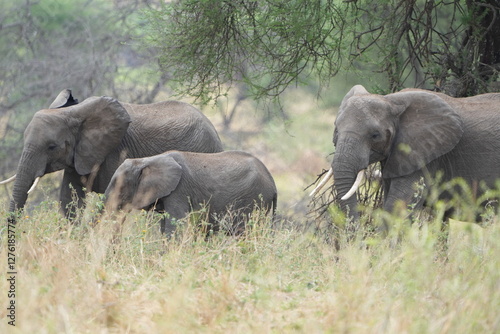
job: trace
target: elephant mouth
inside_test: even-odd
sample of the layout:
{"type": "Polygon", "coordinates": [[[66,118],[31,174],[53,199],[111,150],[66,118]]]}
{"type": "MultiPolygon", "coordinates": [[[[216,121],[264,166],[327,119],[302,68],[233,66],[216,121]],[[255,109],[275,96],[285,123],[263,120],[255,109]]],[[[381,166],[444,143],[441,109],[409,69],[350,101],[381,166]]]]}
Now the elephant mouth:
{"type": "Polygon", "coordinates": [[[53,161],[53,162],[46,164],[44,174],[50,173],[65,169],[69,167],[73,167],[68,164],[68,163],[61,161],[53,161]]]}
{"type": "Polygon", "coordinates": [[[385,160],[386,159],[386,155],[384,153],[374,149],[371,149],[369,163],[370,164],[385,160]]]}
{"type": "MultiPolygon", "coordinates": [[[[365,177],[365,173],[366,169],[363,169],[358,172],[355,180],[353,184],[346,194],[341,197],[340,199],[344,201],[350,198],[354,194],[355,194],[358,189],[360,185],[363,181],[365,177]]],[[[312,197],[319,192],[329,180],[334,178],[333,172],[333,168],[330,168],[329,170],[322,179],[317,186],[313,189],[309,195],[311,197],[312,197]]]]}
{"type": "MultiPolygon", "coordinates": [[[[360,186],[366,178],[378,180],[380,181],[383,177],[381,170],[377,169],[374,169],[369,172],[369,169],[366,168],[361,170],[357,173],[356,178],[351,187],[340,199],[344,201],[347,200],[355,194],[360,186]]],[[[309,196],[314,197],[325,185],[330,179],[334,179],[333,168],[330,168],[324,175],[316,187],[310,192],[309,196]]]]}

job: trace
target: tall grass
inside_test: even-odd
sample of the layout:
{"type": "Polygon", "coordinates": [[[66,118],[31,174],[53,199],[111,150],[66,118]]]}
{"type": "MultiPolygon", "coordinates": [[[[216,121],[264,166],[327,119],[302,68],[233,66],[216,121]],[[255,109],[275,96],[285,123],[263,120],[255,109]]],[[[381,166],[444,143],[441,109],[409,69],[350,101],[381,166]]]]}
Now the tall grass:
{"type": "MultiPolygon", "coordinates": [[[[158,231],[158,216],[149,212],[137,212],[124,217],[100,217],[98,224],[93,216],[98,206],[90,203],[82,214],[80,225],[70,225],[59,215],[56,203],[44,202],[29,216],[22,217],[16,226],[17,266],[17,319],[15,328],[7,324],[6,307],[2,304],[0,333],[280,333],[284,332],[331,333],[494,333],[500,330],[500,224],[491,224],[484,227],[453,222],[446,257],[440,255],[436,247],[439,227],[431,221],[420,228],[416,225],[406,229],[400,242],[394,246],[388,239],[371,238],[368,247],[361,237],[346,243],[338,251],[321,237],[300,229],[288,221],[277,226],[256,212],[244,235],[235,237],[220,232],[208,237],[197,228],[193,216],[179,228],[175,237],[166,240],[158,231]]],[[[6,236],[2,231],[1,263],[6,267],[6,236]]],[[[2,279],[0,286],[3,301],[8,289],[6,280],[2,279]]]]}

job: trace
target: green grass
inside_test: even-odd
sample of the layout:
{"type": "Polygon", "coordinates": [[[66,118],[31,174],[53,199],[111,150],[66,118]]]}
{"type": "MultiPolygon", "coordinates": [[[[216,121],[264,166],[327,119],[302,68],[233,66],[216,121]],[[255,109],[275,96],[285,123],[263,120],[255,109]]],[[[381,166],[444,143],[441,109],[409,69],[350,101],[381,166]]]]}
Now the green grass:
{"type": "MultiPolygon", "coordinates": [[[[157,216],[145,211],[126,216],[123,225],[120,218],[102,217],[96,227],[91,224],[96,208],[92,203],[86,208],[80,225],[69,225],[57,212],[56,203],[44,202],[29,216],[22,217],[16,227],[17,269],[17,327],[12,329],[2,315],[1,333],[95,333],[99,332],[124,333],[223,333],[342,332],[365,333],[492,333],[500,331],[500,243],[500,224],[491,224],[483,228],[472,224],[453,223],[446,258],[437,252],[437,227],[432,222],[419,229],[416,225],[406,229],[399,244],[393,245],[390,238],[384,239],[373,238],[367,248],[360,239],[349,243],[343,241],[339,251],[322,238],[298,229],[294,224],[288,222],[274,228],[266,218],[258,216],[244,236],[236,237],[220,234],[207,238],[188,221],[180,228],[175,238],[167,240],[158,231],[157,216]]],[[[6,260],[6,238],[3,232],[0,257],[6,260]]],[[[5,294],[8,289],[6,280],[1,280],[0,289],[5,294]]]]}

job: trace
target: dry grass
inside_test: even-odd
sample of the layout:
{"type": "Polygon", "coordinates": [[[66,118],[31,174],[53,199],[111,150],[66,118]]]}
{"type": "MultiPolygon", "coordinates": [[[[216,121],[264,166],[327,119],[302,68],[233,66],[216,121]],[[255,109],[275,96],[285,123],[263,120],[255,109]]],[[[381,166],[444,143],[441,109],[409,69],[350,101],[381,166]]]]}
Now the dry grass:
{"type": "MultiPolygon", "coordinates": [[[[117,235],[117,222],[104,217],[94,228],[86,220],[77,226],[68,225],[57,212],[55,204],[43,203],[31,216],[22,218],[17,225],[17,320],[15,329],[8,326],[3,307],[0,333],[240,333],[322,332],[385,333],[492,333],[500,331],[500,243],[500,224],[492,224],[483,228],[467,224],[453,224],[447,259],[441,258],[436,250],[436,224],[408,228],[400,244],[391,247],[390,239],[371,239],[369,248],[359,240],[344,244],[339,251],[321,239],[285,224],[273,229],[266,218],[257,215],[252,226],[245,235],[237,238],[221,234],[206,238],[187,221],[174,239],[166,240],[159,233],[154,214],[143,212],[128,216],[121,230],[117,235]]],[[[7,259],[3,233],[0,258],[7,259]]],[[[0,285],[3,294],[8,290],[6,279],[0,285]]],[[[93,216],[91,204],[83,216],[93,216]]]]}

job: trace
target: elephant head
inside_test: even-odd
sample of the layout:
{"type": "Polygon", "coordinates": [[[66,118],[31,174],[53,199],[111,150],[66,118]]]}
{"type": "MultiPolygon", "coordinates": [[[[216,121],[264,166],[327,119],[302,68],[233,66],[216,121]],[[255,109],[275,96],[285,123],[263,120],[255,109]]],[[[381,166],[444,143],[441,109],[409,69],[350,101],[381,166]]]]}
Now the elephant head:
{"type": "Polygon", "coordinates": [[[107,210],[111,212],[121,209],[127,211],[131,209],[139,209],[148,208],[156,203],[158,199],[168,196],[176,189],[181,179],[182,171],[182,167],[170,156],[164,154],[151,157],[138,159],[126,159],[115,172],[105,192],[105,205],[107,210]]]}
{"type": "Polygon", "coordinates": [[[36,112],[24,133],[24,148],[18,166],[13,192],[13,198],[10,204],[10,211],[22,208],[26,201],[28,191],[36,179],[48,173],[67,168],[73,168],[81,175],[88,175],[103,162],[109,152],[118,146],[126,132],[131,118],[121,104],[113,98],[105,97],[91,97],[80,103],[72,97],[70,90],[63,90],[49,108],[36,112]]]}
{"type": "Polygon", "coordinates": [[[357,177],[372,163],[381,162],[383,179],[390,179],[409,175],[421,169],[430,162],[453,149],[463,135],[463,126],[461,118],[449,104],[437,94],[421,90],[408,90],[383,96],[368,93],[364,87],[359,85],[353,87],[343,99],[336,119],[333,142],[336,148],[330,171],[334,176],[334,185],[341,207],[356,219],[358,215],[356,210],[357,204],[356,196],[352,196],[359,182],[357,177]]]}

